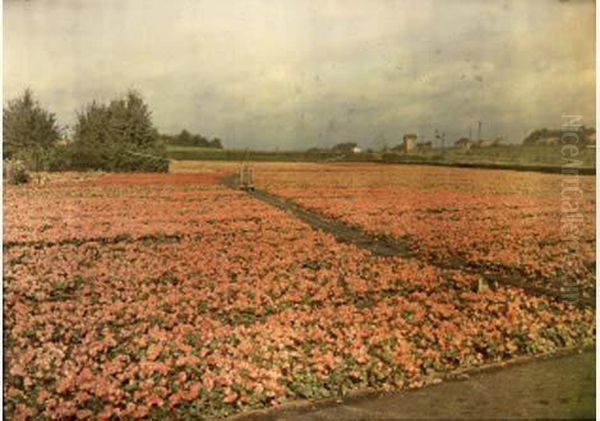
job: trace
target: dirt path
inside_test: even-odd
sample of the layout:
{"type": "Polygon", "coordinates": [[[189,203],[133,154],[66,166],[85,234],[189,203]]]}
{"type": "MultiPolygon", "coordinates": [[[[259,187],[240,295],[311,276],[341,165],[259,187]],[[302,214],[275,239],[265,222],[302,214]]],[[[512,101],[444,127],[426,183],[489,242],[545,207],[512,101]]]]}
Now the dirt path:
{"type": "MultiPolygon", "coordinates": [[[[250,195],[257,199],[290,213],[313,228],[332,234],[336,239],[340,241],[354,244],[361,248],[366,249],[377,255],[386,256],[399,256],[408,257],[410,254],[409,250],[401,244],[385,239],[379,239],[365,233],[361,230],[339,221],[330,219],[311,211],[305,209],[299,206],[290,200],[286,200],[264,191],[257,189],[245,191],[250,195]]],[[[224,178],[224,183],[231,188],[236,188],[236,177],[224,178]]]]}
{"type": "Polygon", "coordinates": [[[248,192],[251,196],[291,213],[296,217],[314,228],[330,233],[340,241],[354,244],[361,248],[371,251],[373,254],[383,256],[396,256],[409,257],[410,253],[407,247],[399,243],[387,239],[374,237],[357,228],[348,225],[340,221],[329,219],[310,211],[304,209],[290,201],[284,200],[278,197],[263,191],[255,190],[248,192]]]}
{"type": "Polygon", "coordinates": [[[265,411],[235,418],[241,420],[279,420],[283,421],[340,420],[450,419],[505,419],[509,418],[548,419],[564,418],[595,419],[595,353],[590,351],[585,353],[532,362],[492,372],[475,375],[465,380],[451,381],[420,389],[397,393],[391,393],[373,397],[349,399],[337,404],[306,406],[301,408],[265,411]]]}

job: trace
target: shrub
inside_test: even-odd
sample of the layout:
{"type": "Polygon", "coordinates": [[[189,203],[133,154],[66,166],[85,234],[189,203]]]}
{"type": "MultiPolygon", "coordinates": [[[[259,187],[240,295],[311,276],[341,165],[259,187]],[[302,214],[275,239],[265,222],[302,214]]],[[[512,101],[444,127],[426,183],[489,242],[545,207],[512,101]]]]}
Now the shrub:
{"type": "Polygon", "coordinates": [[[44,153],[41,160],[42,169],[46,171],[64,171],[72,169],[73,153],[71,147],[66,145],[57,145],[57,146],[46,151],[44,153]]]}
{"type": "Polygon", "coordinates": [[[115,163],[115,170],[134,172],[134,171],[147,172],[168,172],[169,168],[169,160],[162,156],[152,155],[147,153],[139,152],[126,151],[117,157],[115,163]]]}
{"type": "Polygon", "coordinates": [[[10,184],[14,184],[14,185],[26,183],[30,180],[29,174],[25,165],[22,161],[15,159],[6,159],[3,166],[4,172],[4,180],[10,184]]]}

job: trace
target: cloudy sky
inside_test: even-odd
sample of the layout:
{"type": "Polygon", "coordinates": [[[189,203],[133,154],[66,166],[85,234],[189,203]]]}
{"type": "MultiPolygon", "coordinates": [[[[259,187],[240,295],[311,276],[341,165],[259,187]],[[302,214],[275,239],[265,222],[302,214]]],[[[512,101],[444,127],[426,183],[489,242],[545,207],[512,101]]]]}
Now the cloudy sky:
{"type": "Polygon", "coordinates": [[[446,132],[450,141],[464,135],[481,119],[484,138],[500,135],[516,143],[535,127],[560,127],[562,114],[581,114],[588,125],[595,124],[595,7],[593,1],[522,0],[510,1],[464,0],[259,0],[4,0],[4,103],[30,86],[43,105],[55,112],[61,124],[73,124],[75,112],[92,99],[107,100],[132,88],[139,90],[151,105],[156,125],[162,132],[173,133],[185,128],[211,137],[220,136],[228,147],[297,149],[354,140],[367,148],[398,144],[404,132],[418,132],[422,139],[431,138],[435,129],[446,132]]]}

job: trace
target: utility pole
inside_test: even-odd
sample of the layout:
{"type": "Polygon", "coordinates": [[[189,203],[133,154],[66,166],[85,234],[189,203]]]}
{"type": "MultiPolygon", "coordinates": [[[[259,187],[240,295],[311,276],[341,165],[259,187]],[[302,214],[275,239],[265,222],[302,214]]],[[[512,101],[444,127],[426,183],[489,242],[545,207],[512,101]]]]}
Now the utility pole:
{"type": "Polygon", "coordinates": [[[478,125],[477,140],[480,141],[481,139],[481,132],[482,122],[480,121],[478,121],[478,125]]]}
{"type": "Polygon", "coordinates": [[[469,141],[473,140],[472,139],[472,127],[473,126],[469,125],[469,141]]]}
{"type": "Polygon", "coordinates": [[[445,148],[445,132],[442,132],[440,136],[440,134],[438,130],[436,128],[435,133],[435,138],[438,139],[441,145],[442,152],[445,148]]]}

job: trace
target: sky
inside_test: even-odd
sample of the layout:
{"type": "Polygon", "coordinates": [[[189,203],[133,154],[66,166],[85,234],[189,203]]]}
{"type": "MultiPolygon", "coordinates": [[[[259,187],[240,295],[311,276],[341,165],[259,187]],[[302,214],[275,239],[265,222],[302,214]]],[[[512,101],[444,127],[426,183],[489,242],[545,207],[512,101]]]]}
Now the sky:
{"type": "Polygon", "coordinates": [[[593,1],[523,0],[257,0],[4,0],[3,105],[30,86],[43,106],[55,113],[60,124],[73,126],[77,112],[93,100],[107,101],[136,88],[151,106],[155,125],[163,133],[176,133],[184,129],[210,137],[221,137],[226,147],[288,150],[350,142],[373,148],[400,144],[403,133],[416,132],[423,141],[432,140],[435,130],[446,133],[447,144],[465,135],[481,121],[483,138],[502,136],[510,143],[519,143],[534,128],[561,126],[563,114],[581,115],[585,124],[595,126],[595,5],[593,1]]]}

